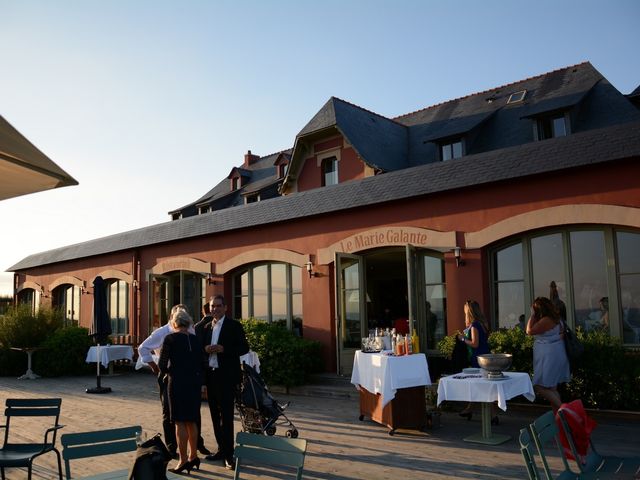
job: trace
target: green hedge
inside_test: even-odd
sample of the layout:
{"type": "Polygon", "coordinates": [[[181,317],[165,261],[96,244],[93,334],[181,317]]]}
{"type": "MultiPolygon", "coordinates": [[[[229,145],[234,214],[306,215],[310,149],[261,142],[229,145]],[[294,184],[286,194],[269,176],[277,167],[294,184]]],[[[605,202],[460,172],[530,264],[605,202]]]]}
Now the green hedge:
{"type": "Polygon", "coordinates": [[[287,387],[304,384],[308,379],[309,374],[316,373],[322,369],[321,346],[319,342],[309,340],[298,337],[281,325],[253,319],[242,319],[242,323],[251,349],[258,354],[260,362],[260,372],[267,385],[279,385],[287,387]]]}
{"type": "Polygon", "coordinates": [[[27,364],[27,358],[24,353],[11,350],[11,347],[42,347],[43,351],[38,351],[33,354],[33,371],[42,376],[53,376],[83,374],[92,372],[91,365],[86,364],[85,360],[87,352],[92,343],[86,328],[72,327],[63,327],[63,316],[60,310],[48,308],[41,308],[34,316],[29,305],[20,305],[15,308],[11,308],[6,315],[0,318],[0,371],[2,375],[11,376],[18,376],[25,372],[27,364]]]}
{"type": "MultiPolygon", "coordinates": [[[[572,380],[560,389],[564,402],[580,398],[588,408],[639,411],[640,404],[640,352],[625,348],[619,340],[601,331],[592,331],[585,334],[579,327],[575,335],[583,342],[585,349],[583,357],[572,369],[572,380]]],[[[491,333],[489,337],[490,350],[494,353],[509,353],[513,355],[512,370],[533,373],[533,337],[527,335],[520,329],[500,329],[491,333]]],[[[450,358],[455,339],[453,335],[443,339],[439,344],[439,350],[450,358]]]]}

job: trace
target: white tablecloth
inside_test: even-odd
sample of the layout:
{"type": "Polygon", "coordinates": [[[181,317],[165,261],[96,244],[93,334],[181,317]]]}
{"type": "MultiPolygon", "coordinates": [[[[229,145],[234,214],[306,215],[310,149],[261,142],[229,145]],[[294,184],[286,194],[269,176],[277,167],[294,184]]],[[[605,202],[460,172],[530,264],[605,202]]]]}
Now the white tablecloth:
{"type": "Polygon", "coordinates": [[[438,406],[443,400],[481,402],[498,402],[498,406],[505,412],[507,408],[506,401],[518,395],[523,395],[530,401],[534,401],[535,395],[529,374],[520,372],[504,372],[507,380],[489,380],[485,378],[471,378],[457,379],[455,375],[440,378],[438,386],[438,406]]]}
{"type": "Polygon", "coordinates": [[[417,354],[401,356],[393,356],[382,353],[364,353],[359,350],[355,353],[351,382],[357,387],[361,386],[373,394],[381,394],[383,407],[394,398],[398,389],[426,385],[430,385],[431,381],[425,354],[417,354]]]}
{"type": "MultiPolygon", "coordinates": [[[[133,356],[133,347],[126,345],[107,345],[103,346],[100,346],[100,362],[106,369],[111,361],[125,359],[132,360],[133,356]]],[[[97,362],[97,352],[98,348],[95,346],[91,346],[86,357],[86,363],[93,363],[97,362]]]]}

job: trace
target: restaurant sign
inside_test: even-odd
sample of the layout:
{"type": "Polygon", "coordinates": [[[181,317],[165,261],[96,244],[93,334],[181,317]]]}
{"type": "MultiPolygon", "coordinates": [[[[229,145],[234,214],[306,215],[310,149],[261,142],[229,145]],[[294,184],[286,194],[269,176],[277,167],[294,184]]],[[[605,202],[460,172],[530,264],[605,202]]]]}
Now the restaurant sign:
{"type": "Polygon", "coordinates": [[[327,264],[333,262],[336,252],[347,253],[353,253],[379,247],[412,245],[418,247],[447,250],[455,247],[455,232],[440,232],[427,229],[412,227],[384,227],[357,233],[341,240],[326,248],[318,250],[318,264],[327,264]]]}

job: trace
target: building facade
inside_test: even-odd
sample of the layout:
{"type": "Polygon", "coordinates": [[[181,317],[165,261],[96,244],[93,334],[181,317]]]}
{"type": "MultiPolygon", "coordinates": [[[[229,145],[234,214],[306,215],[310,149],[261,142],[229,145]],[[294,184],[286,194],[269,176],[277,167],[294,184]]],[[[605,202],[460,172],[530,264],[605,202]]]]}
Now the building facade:
{"type": "Polygon", "coordinates": [[[169,222],[29,256],[13,266],[16,301],[63,307],[68,321],[91,325],[92,283],[98,274],[107,281],[113,333],[141,339],[166,322],[172,304],[186,303],[196,318],[209,295],[224,293],[233,316],[281,323],[299,335],[322,342],[326,370],[348,374],[361,339],[374,327],[416,328],[424,351],[434,351],[440,338],[464,327],[463,304],[468,299],[478,300],[494,328],[518,328],[535,296],[548,296],[553,281],[566,308],[568,324],[589,330],[602,328],[631,347],[640,347],[640,119],[638,90],[626,96],[619,92],[590,63],[582,63],[390,119],[332,97],[298,134],[291,149],[261,157],[248,151],[241,166],[196,201],[171,212],[169,222]]]}

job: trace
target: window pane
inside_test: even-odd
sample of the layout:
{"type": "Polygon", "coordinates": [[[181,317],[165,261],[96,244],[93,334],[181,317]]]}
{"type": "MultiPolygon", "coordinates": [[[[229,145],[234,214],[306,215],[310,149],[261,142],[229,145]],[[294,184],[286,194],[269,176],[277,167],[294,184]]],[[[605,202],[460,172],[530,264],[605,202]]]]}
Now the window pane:
{"type": "Polygon", "coordinates": [[[342,263],[342,283],[343,287],[342,298],[344,305],[345,319],[343,327],[343,347],[348,348],[356,348],[361,345],[361,319],[359,288],[359,265],[358,260],[344,259],[342,263]]]}
{"type": "Polygon", "coordinates": [[[523,265],[522,244],[519,243],[501,250],[496,255],[496,263],[497,281],[516,280],[523,280],[523,265]]]}
{"type": "Polygon", "coordinates": [[[282,264],[271,264],[271,299],[272,305],[271,318],[273,322],[284,320],[284,324],[286,325],[287,315],[287,294],[286,271],[286,265],[282,264]]]}
{"type": "Polygon", "coordinates": [[[640,274],[628,275],[620,276],[621,305],[622,311],[622,321],[623,339],[624,343],[633,344],[640,344],[640,274]]]}
{"type": "Polygon", "coordinates": [[[452,144],[453,154],[453,158],[458,158],[462,157],[462,143],[460,142],[456,142],[452,144]]]}
{"type": "Polygon", "coordinates": [[[425,282],[427,284],[436,284],[443,283],[444,277],[444,262],[439,258],[436,257],[424,256],[425,282]]]}
{"type": "Polygon", "coordinates": [[[330,185],[334,185],[338,183],[337,159],[334,157],[333,157],[323,160],[324,186],[330,185]]]}
{"type": "Polygon", "coordinates": [[[268,320],[267,290],[268,286],[267,265],[263,265],[253,269],[253,317],[264,320],[268,320]]]}
{"type": "Polygon", "coordinates": [[[513,328],[517,326],[524,329],[525,316],[524,309],[524,282],[512,282],[498,283],[496,291],[497,297],[496,301],[497,309],[497,319],[499,328],[513,328]]]}
{"type": "Polygon", "coordinates": [[[441,148],[442,152],[442,160],[444,161],[449,160],[452,158],[451,151],[451,146],[452,145],[448,144],[447,145],[443,145],[441,148]]]}
{"type": "Polygon", "coordinates": [[[606,257],[604,243],[604,231],[578,231],[570,233],[572,269],[573,274],[574,310],[576,326],[581,326],[587,331],[599,328],[608,328],[608,312],[605,313],[605,309],[608,305],[608,291],[606,265],[606,257]],[[600,299],[604,299],[601,304],[600,299]]]}
{"type": "Polygon", "coordinates": [[[618,256],[618,266],[620,274],[636,273],[640,273],[640,234],[638,234],[627,232],[618,232],[616,233],[618,256]]]}
{"type": "Polygon", "coordinates": [[[550,297],[550,282],[554,280],[557,286],[560,299],[566,304],[566,287],[564,269],[564,253],[562,241],[562,234],[558,233],[539,237],[532,238],[531,243],[531,251],[533,278],[534,297],[550,297]]]}
{"type": "Polygon", "coordinates": [[[292,296],[292,330],[295,335],[302,337],[303,335],[303,327],[302,304],[302,294],[297,293],[292,296]]]}
{"type": "Polygon", "coordinates": [[[559,137],[566,136],[566,127],[565,120],[564,116],[560,117],[557,117],[552,120],[553,124],[553,131],[554,137],[559,137]]]}
{"type": "Polygon", "coordinates": [[[444,285],[426,286],[426,299],[427,297],[426,308],[427,336],[426,340],[428,349],[436,349],[439,341],[446,336],[446,290],[444,285]]]}
{"type": "Polygon", "coordinates": [[[302,293],[302,279],[301,275],[302,273],[302,268],[295,266],[291,266],[291,289],[292,293],[302,293]]]}

